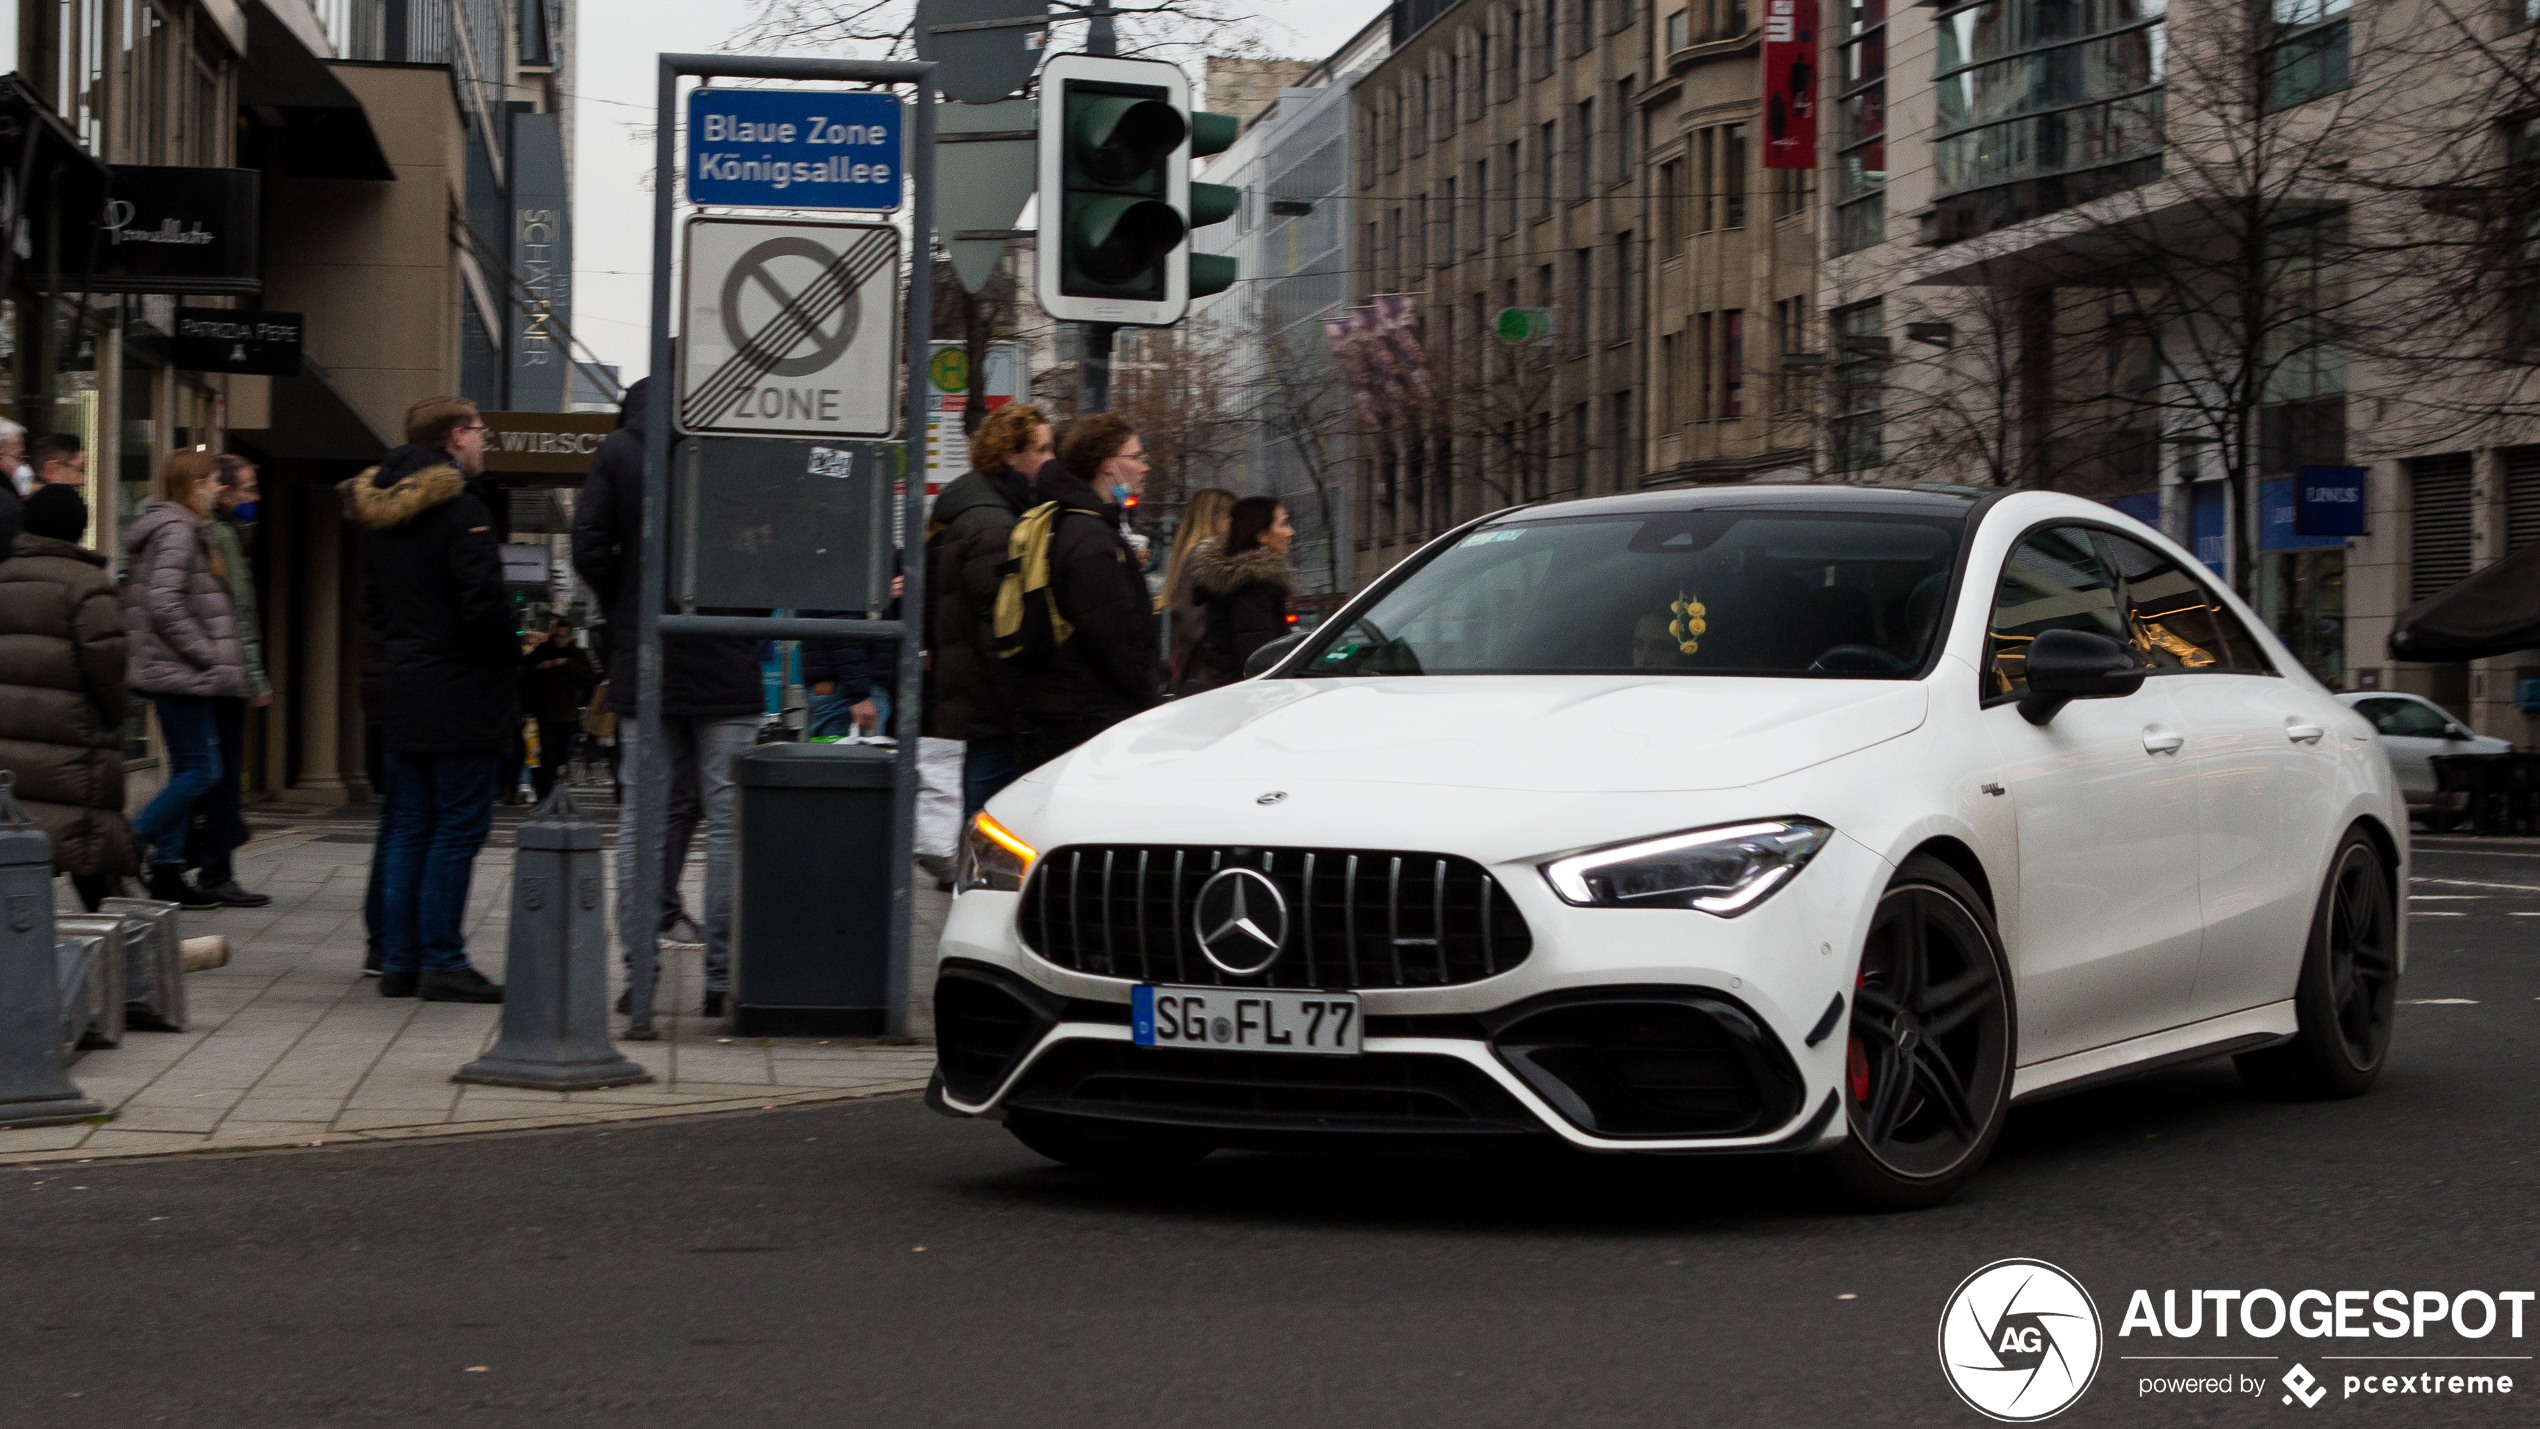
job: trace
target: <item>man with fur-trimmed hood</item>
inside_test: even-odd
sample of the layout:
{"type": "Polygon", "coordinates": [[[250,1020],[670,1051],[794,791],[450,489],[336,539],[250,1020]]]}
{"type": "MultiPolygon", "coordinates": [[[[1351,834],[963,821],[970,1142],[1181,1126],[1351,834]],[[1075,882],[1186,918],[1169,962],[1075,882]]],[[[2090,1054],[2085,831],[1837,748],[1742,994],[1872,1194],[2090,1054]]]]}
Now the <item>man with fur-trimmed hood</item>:
{"type": "Polygon", "coordinates": [[[482,469],[486,430],[473,403],[452,396],[415,403],[408,413],[408,444],[395,449],[351,487],[352,513],[364,532],[364,619],[383,639],[386,770],[395,789],[383,842],[382,996],[499,1003],[503,992],[468,964],[462,923],[475,858],[490,831],[493,807],[521,721],[517,701],[518,644],[490,510],[467,485],[482,469]]]}

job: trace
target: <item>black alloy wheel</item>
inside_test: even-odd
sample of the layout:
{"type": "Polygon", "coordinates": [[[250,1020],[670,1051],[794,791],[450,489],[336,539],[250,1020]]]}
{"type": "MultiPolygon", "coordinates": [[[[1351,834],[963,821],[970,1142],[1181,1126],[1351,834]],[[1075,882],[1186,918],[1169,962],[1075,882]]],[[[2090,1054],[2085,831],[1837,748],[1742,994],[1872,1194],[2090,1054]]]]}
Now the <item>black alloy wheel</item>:
{"type": "Polygon", "coordinates": [[[2349,832],[2333,859],[2318,902],[2294,998],[2298,1030],[2292,1041],[2235,1059],[2245,1083],[2268,1095],[2328,1098],[2359,1096],[2376,1081],[2390,1045],[2399,975],[2396,901],[2389,869],[2378,844],[2360,828],[2349,832]]]}
{"type": "Polygon", "coordinates": [[[1902,1209],[1938,1204],[1980,1165],[2000,1131],[2007,1105],[2012,1061],[2012,1007],[1999,940],[1983,902],[1954,870],[1927,857],[1910,858],[1882,896],[1865,944],[1853,997],[1843,1089],[1851,1136],[1828,1157],[1835,1177],[1853,1199],[1877,1208],[1902,1209]]]}

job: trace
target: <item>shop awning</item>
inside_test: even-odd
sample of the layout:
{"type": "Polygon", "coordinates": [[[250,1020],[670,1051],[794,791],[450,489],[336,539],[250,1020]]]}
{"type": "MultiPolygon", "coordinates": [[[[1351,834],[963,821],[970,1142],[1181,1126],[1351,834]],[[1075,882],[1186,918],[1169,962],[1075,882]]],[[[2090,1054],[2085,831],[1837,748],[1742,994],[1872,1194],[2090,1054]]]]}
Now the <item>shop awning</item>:
{"type": "MultiPolygon", "coordinates": [[[[6,191],[11,204],[23,203],[34,235],[48,233],[54,214],[68,217],[63,230],[79,237],[62,256],[64,269],[77,272],[88,257],[87,237],[104,206],[112,179],[108,167],[81,146],[75,133],[17,75],[0,75],[0,170],[6,170],[6,191]],[[16,191],[21,173],[28,177],[27,193],[21,197],[16,191]]],[[[0,274],[8,273],[10,264],[0,259],[0,274]]]]}
{"type": "Polygon", "coordinates": [[[325,368],[304,357],[299,376],[271,378],[270,428],[233,430],[232,435],[267,459],[373,463],[392,446],[337,390],[325,368]]]}
{"type": "Polygon", "coordinates": [[[262,0],[247,0],[248,42],[238,78],[238,104],[250,127],[242,163],[272,173],[304,178],[386,180],[396,178],[361,103],[299,35],[262,0]]]}
{"type": "Polygon", "coordinates": [[[2540,546],[2530,546],[2407,608],[2398,617],[2387,645],[2394,660],[2454,663],[2540,648],[2540,546]]]}

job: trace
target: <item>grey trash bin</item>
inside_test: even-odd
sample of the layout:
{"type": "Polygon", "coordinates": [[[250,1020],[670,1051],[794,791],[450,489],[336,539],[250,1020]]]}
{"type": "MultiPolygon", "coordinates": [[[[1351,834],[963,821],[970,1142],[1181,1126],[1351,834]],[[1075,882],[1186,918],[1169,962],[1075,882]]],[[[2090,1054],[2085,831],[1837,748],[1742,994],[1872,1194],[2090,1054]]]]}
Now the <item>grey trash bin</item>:
{"type": "Polygon", "coordinates": [[[870,1036],[887,1030],[886,971],[889,948],[894,752],[882,746],[776,742],[749,750],[735,761],[739,806],[731,1025],[736,1034],[781,1036],[870,1036]]]}

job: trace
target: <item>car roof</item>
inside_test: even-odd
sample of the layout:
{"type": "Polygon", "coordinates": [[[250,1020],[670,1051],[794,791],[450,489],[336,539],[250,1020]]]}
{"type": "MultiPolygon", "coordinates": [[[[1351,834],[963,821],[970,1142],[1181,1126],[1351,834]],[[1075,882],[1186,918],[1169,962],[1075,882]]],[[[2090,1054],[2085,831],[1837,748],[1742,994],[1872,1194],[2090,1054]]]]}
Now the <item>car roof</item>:
{"type": "Polygon", "coordinates": [[[1820,484],[1743,484],[1674,488],[1524,506],[1493,514],[1485,526],[1532,520],[1644,515],[1703,510],[1856,511],[1866,513],[1962,517],[1994,492],[1985,489],[1941,486],[1887,487],[1820,484]]]}

